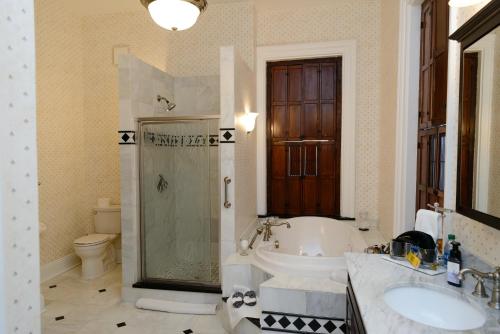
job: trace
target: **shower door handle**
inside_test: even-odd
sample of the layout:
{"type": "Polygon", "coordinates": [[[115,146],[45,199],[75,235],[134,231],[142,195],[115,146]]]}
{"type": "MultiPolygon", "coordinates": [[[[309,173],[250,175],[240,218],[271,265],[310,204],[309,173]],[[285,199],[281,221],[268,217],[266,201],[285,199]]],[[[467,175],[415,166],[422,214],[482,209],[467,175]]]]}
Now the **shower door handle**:
{"type": "Polygon", "coordinates": [[[231,204],[228,200],[228,186],[231,182],[231,179],[229,177],[225,177],[224,179],[225,191],[225,196],[224,207],[227,209],[231,208],[231,204]]]}

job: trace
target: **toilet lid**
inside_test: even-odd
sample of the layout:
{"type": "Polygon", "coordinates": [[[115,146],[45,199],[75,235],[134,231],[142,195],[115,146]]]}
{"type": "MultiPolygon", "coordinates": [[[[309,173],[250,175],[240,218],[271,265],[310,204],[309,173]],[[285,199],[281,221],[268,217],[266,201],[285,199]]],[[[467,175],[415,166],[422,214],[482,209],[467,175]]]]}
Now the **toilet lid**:
{"type": "Polygon", "coordinates": [[[74,244],[79,245],[85,245],[87,246],[99,244],[103,243],[109,240],[109,235],[105,234],[89,234],[91,235],[84,236],[79,238],[74,241],[74,244]]]}

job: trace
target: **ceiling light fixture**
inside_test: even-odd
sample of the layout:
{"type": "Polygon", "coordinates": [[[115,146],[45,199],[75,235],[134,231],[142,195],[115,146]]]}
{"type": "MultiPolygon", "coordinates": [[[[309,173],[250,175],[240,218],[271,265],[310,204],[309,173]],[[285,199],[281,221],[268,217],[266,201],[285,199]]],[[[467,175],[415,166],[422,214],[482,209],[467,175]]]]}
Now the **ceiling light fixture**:
{"type": "Polygon", "coordinates": [[[480,3],[486,0],[450,0],[449,2],[449,6],[458,8],[472,6],[480,3]]]}
{"type": "Polygon", "coordinates": [[[163,28],[168,30],[175,31],[185,30],[191,28],[196,23],[199,16],[207,7],[207,0],[140,0],[143,5],[147,8],[154,22],[163,28]]]}

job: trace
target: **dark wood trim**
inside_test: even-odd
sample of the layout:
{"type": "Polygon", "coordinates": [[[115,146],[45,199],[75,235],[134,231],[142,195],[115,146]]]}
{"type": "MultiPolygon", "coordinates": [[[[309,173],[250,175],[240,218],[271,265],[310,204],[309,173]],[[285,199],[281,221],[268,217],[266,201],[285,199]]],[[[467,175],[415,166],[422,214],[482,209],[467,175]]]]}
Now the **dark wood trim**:
{"type": "Polygon", "coordinates": [[[494,29],[499,25],[498,18],[500,14],[500,0],[492,0],[471,18],[452,34],[450,35],[450,39],[461,42],[464,49],[471,45],[485,35],[494,29]]]}
{"type": "Polygon", "coordinates": [[[458,139],[457,171],[456,210],[458,213],[489,226],[500,230],[500,217],[496,217],[489,214],[478,211],[469,206],[464,204],[460,194],[463,187],[468,185],[462,185],[460,176],[465,172],[461,168],[461,151],[463,143],[463,124],[462,120],[463,116],[463,75],[464,51],[470,46],[494,29],[500,25],[500,0],[493,0],[488,4],[450,36],[450,39],[458,41],[461,45],[460,73],[459,110],[458,139]]]}

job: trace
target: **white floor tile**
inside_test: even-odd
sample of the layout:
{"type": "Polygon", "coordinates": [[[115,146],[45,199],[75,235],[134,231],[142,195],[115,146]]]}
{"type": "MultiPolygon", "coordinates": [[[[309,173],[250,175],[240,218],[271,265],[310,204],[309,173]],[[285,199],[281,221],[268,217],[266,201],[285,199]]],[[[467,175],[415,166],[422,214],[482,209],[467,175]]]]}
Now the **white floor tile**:
{"type": "Polygon", "coordinates": [[[218,316],[202,316],[175,314],[141,310],[136,309],[133,305],[121,303],[121,267],[117,266],[114,270],[100,278],[92,281],[85,281],[80,278],[80,267],[76,268],[53,279],[42,285],[42,291],[46,300],[46,310],[42,314],[43,334],[110,334],[114,333],[125,334],[131,333],[138,334],[183,334],[183,330],[192,329],[195,334],[228,334],[224,330],[218,316]],[[118,327],[117,324],[126,322],[126,326],[118,327]],[[55,319],[64,316],[62,320],[55,319]],[[107,291],[98,292],[103,289],[107,291]]]}

